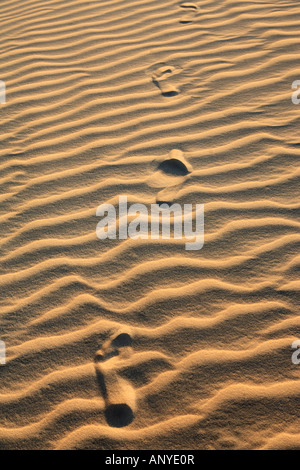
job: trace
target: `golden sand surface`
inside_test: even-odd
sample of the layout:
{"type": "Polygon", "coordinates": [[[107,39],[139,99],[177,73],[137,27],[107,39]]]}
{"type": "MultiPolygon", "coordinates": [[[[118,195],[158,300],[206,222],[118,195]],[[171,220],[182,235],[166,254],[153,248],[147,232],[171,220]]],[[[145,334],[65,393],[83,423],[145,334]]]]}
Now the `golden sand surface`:
{"type": "Polygon", "coordinates": [[[7,346],[7,362],[0,367],[0,449],[300,449],[300,367],[291,362],[292,342],[300,338],[299,301],[299,206],[300,106],[292,104],[292,83],[300,78],[300,5],[298,0],[203,0],[190,3],[173,0],[0,0],[0,79],[6,84],[6,104],[0,104],[0,338],[7,346]],[[205,205],[205,245],[200,251],[185,251],[183,240],[98,240],[96,209],[101,203],[117,204],[120,195],[127,195],[129,202],[150,205],[158,201],[205,205]],[[171,159],[180,161],[185,171],[175,171],[171,159]]]}

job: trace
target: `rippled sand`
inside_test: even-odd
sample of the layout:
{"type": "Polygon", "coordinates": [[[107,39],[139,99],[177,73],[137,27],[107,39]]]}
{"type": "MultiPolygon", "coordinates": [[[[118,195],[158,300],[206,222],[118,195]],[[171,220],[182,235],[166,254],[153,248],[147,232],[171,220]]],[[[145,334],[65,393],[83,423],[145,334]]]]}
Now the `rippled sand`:
{"type": "Polygon", "coordinates": [[[0,8],[1,43],[0,76],[7,86],[7,103],[0,106],[1,127],[0,162],[1,205],[0,338],[7,344],[7,364],[0,367],[0,448],[10,449],[300,449],[300,367],[291,363],[291,343],[299,337],[299,205],[300,107],[291,103],[291,83],[300,78],[299,2],[293,0],[259,1],[205,0],[192,4],[169,0],[67,0],[2,0],[0,8]],[[148,240],[99,241],[96,236],[96,207],[106,202],[117,204],[119,195],[127,195],[129,201],[150,205],[156,201],[205,204],[205,245],[201,251],[186,251],[182,240],[148,240]],[[173,155],[181,155],[188,172],[174,172],[165,162],[173,155]]]}

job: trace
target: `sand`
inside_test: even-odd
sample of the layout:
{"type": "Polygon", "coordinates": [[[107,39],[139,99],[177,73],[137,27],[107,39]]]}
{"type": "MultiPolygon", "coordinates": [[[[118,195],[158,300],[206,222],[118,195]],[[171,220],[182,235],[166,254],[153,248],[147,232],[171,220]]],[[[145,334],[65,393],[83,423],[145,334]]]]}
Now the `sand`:
{"type": "Polygon", "coordinates": [[[0,77],[6,84],[6,104],[1,104],[0,193],[0,339],[6,343],[8,361],[0,367],[0,449],[300,449],[300,367],[291,362],[292,343],[299,338],[299,205],[300,107],[291,103],[292,82],[300,78],[299,2],[291,0],[262,1],[203,0],[192,3],[146,0],[1,0],[0,13],[1,38],[0,77]],[[205,244],[201,251],[185,251],[183,240],[99,240],[96,236],[96,208],[103,203],[117,204],[120,195],[126,195],[130,203],[152,204],[160,201],[205,205],[205,244]]]}

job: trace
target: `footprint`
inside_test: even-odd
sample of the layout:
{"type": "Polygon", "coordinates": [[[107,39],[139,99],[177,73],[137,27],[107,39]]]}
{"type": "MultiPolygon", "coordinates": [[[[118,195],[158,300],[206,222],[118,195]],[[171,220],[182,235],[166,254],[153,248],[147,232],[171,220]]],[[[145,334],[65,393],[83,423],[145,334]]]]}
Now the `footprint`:
{"type": "Polygon", "coordinates": [[[157,188],[164,188],[157,193],[156,202],[159,204],[165,203],[170,204],[174,201],[178,192],[189,177],[191,172],[193,171],[192,167],[188,161],[186,160],[182,151],[178,149],[173,149],[169,154],[169,156],[158,164],[157,170],[148,180],[148,185],[157,188]]]}
{"type": "Polygon", "coordinates": [[[185,10],[187,14],[183,17],[181,18],[180,23],[186,24],[192,22],[197,13],[198,9],[198,7],[196,4],[187,2],[183,2],[185,3],[181,3],[180,6],[183,10],[185,10]]]}
{"type": "Polygon", "coordinates": [[[180,91],[178,87],[172,82],[172,78],[180,71],[173,66],[164,65],[155,70],[152,76],[152,80],[155,85],[159,88],[163,96],[168,97],[172,97],[178,95],[180,91]]]}
{"type": "Polygon", "coordinates": [[[95,358],[95,366],[98,384],[101,392],[105,401],[105,415],[107,423],[113,427],[123,427],[128,425],[133,421],[136,404],[135,391],[131,385],[118,374],[118,367],[121,361],[131,356],[132,351],[132,337],[127,333],[122,333],[116,335],[105,343],[101,350],[97,351],[95,358]]]}

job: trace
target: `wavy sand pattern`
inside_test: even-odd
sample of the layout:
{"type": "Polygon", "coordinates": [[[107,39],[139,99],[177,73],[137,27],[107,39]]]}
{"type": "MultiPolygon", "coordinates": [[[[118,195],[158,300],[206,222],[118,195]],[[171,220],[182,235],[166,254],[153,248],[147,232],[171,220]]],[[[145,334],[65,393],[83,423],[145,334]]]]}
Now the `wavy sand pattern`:
{"type": "Polygon", "coordinates": [[[261,1],[205,0],[193,3],[170,0],[67,0],[2,0],[0,8],[1,42],[0,73],[7,86],[7,105],[1,105],[0,185],[1,250],[0,293],[1,338],[7,344],[7,364],[0,367],[0,448],[10,449],[299,449],[300,368],[291,363],[291,343],[299,337],[299,204],[300,108],[291,103],[291,83],[300,77],[299,1],[291,0],[261,1]],[[116,205],[120,194],[128,196],[128,201],[149,204],[159,201],[205,204],[205,247],[200,251],[185,251],[182,240],[148,240],[99,241],[96,237],[96,208],[105,201],[116,205]]]}

